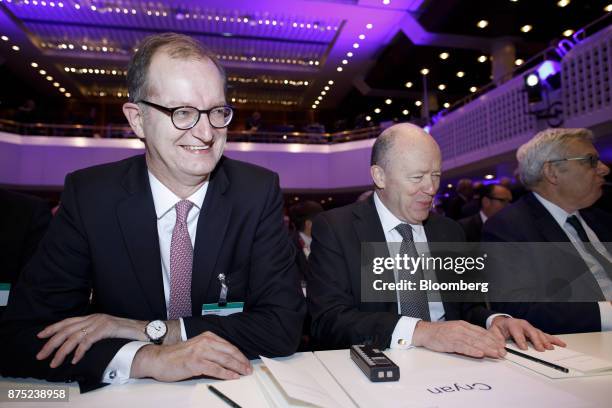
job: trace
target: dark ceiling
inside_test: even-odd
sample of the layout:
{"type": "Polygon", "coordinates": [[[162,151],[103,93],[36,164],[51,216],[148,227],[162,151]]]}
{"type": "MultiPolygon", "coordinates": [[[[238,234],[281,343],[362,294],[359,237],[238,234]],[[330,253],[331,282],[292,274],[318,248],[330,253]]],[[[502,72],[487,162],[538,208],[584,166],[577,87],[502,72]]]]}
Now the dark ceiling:
{"type": "MultiPolygon", "coordinates": [[[[491,51],[502,37],[515,45],[517,58],[525,61],[563,36],[564,30],[575,30],[604,15],[612,0],[574,0],[560,8],[558,0],[392,0],[389,5],[380,0],[333,1],[297,0],[289,1],[255,0],[251,1],[225,0],[164,0],[156,3],[131,0],[0,0],[0,34],[7,39],[0,42],[0,55],[4,60],[3,72],[11,72],[13,76],[4,76],[0,81],[20,81],[41,93],[80,101],[119,105],[126,99],[125,70],[131,53],[141,38],[151,33],[174,31],[194,36],[216,52],[228,71],[229,85],[228,101],[247,113],[254,109],[281,113],[279,121],[297,112],[304,112],[304,118],[330,123],[344,118],[346,127],[361,123],[367,115],[373,121],[419,115],[418,101],[423,102],[423,82],[420,70],[428,67],[427,88],[432,97],[428,106],[435,111],[470,94],[470,87],[480,88],[491,81],[491,51]],[[477,26],[479,20],[488,20],[488,25],[482,29],[477,26]],[[531,30],[525,34],[520,28],[531,24],[531,30]]],[[[3,83],[4,87],[13,89],[16,85],[3,83]]]]}

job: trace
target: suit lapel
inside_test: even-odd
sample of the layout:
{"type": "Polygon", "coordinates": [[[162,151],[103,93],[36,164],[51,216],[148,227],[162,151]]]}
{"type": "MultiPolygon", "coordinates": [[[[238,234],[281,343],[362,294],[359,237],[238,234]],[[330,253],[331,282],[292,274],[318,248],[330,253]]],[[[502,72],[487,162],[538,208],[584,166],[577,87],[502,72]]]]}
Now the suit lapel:
{"type": "MultiPolygon", "coordinates": [[[[374,202],[372,195],[369,198],[355,207],[353,211],[353,226],[359,239],[359,243],[370,242],[386,243],[386,239],[374,202]]],[[[387,271],[382,274],[380,278],[386,282],[394,282],[394,278],[393,271],[387,271]]],[[[385,302],[385,310],[395,313],[397,313],[397,302],[385,302]]],[[[390,257],[388,247],[385,245],[383,254],[377,252],[376,256],[381,256],[390,257]]],[[[356,252],[361,255],[361,247],[358,247],[356,252]]],[[[359,261],[359,266],[361,266],[361,258],[359,261]]]]}
{"type": "Polygon", "coordinates": [[[147,173],[144,156],[132,164],[128,170],[122,183],[128,193],[128,197],[117,205],[117,214],[120,226],[135,274],[151,310],[156,318],[165,320],[167,316],[164,293],[157,225],[157,219],[147,173]]]}
{"type": "MultiPolygon", "coordinates": [[[[192,280],[192,311],[194,316],[200,315],[202,306],[205,302],[205,298],[212,281],[218,277],[214,270],[222,246],[229,222],[232,209],[232,203],[224,194],[230,183],[223,165],[226,158],[222,158],[216,169],[211,176],[210,182],[198,221],[196,239],[194,247],[194,256],[192,280]]],[[[227,282],[231,290],[231,281],[227,282]]]]}
{"type": "Polygon", "coordinates": [[[537,229],[542,234],[544,238],[541,242],[569,242],[569,239],[566,234],[559,225],[554,218],[538,200],[532,193],[528,193],[524,198],[533,215],[537,229]]]}

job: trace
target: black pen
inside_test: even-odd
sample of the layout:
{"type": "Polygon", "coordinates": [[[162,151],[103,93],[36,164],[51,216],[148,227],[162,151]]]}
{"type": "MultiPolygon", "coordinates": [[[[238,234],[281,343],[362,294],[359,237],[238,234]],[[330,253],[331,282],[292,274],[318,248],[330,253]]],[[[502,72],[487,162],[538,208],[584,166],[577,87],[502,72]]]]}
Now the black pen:
{"type": "Polygon", "coordinates": [[[220,398],[230,406],[234,408],[242,408],[242,407],[220,391],[212,385],[208,385],[208,389],[220,398]]]}
{"type": "Polygon", "coordinates": [[[535,362],[542,364],[546,366],[557,370],[565,373],[569,373],[569,369],[541,359],[532,356],[515,350],[507,347],[504,348],[508,352],[535,362]]]}

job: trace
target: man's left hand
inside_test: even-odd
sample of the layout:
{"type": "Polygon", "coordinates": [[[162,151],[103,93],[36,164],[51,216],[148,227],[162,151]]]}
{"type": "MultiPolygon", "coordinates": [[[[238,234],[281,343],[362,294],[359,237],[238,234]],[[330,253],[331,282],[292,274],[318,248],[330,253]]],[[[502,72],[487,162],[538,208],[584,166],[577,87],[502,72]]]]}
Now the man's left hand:
{"type": "Polygon", "coordinates": [[[528,348],[527,339],[531,342],[537,351],[553,350],[555,345],[565,347],[566,343],[554,336],[546,333],[532,326],[528,321],[521,319],[517,319],[505,316],[496,316],[493,320],[489,329],[493,334],[506,340],[512,338],[521,350],[525,350],[528,348]]]}
{"type": "Polygon", "coordinates": [[[56,368],[63,363],[67,355],[76,349],[72,360],[72,364],[78,363],[90,347],[96,342],[105,338],[120,338],[144,341],[148,341],[144,331],[147,322],[115,317],[107,314],[94,314],[85,316],[69,318],[48,326],[36,335],[42,339],[49,339],[36,356],[39,361],[47,358],[57,349],[50,364],[50,368],[56,368]]]}

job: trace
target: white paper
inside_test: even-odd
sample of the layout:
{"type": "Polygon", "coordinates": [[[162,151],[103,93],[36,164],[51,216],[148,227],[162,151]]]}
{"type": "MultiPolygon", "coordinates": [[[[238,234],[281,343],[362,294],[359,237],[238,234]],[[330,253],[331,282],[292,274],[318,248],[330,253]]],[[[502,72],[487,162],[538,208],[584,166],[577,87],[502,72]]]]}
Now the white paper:
{"type": "Polygon", "coordinates": [[[262,361],[272,374],[287,395],[291,398],[298,401],[302,401],[315,406],[325,408],[335,408],[341,405],[317,382],[315,378],[308,373],[286,362],[277,361],[261,356],[262,361]]]}
{"type": "MultiPolygon", "coordinates": [[[[254,375],[248,375],[237,380],[221,381],[216,381],[211,384],[229,398],[242,407],[255,408],[270,408],[271,406],[266,400],[262,394],[254,375]]],[[[228,407],[227,403],[210,391],[205,383],[197,384],[191,400],[191,407],[224,408],[228,407]]]]}
{"type": "MultiPolygon", "coordinates": [[[[553,350],[547,350],[543,352],[538,351],[529,346],[528,350],[522,350],[513,344],[508,344],[507,347],[515,350],[521,353],[570,369],[579,371],[583,373],[596,373],[609,370],[612,371],[612,362],[598,358],[563,347],[557,347],[553,350]]],[[[520,364],[522,360],[530,360],[517,355],[518,359],[511,360],[520,364]]],[[[542,364],[536,362],[536,364],[542,364]]]]}

